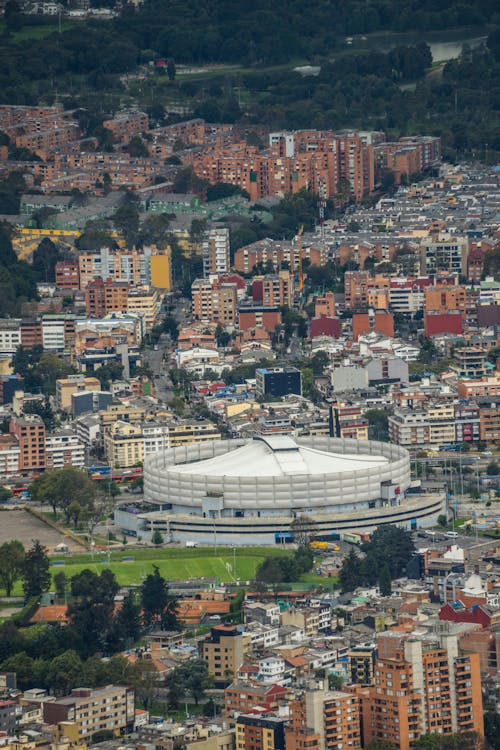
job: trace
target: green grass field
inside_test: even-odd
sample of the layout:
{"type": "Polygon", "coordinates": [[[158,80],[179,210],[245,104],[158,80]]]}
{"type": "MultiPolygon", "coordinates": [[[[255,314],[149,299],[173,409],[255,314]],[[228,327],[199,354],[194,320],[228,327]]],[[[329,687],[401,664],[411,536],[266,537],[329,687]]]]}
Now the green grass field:
{"type": "MultiPolygon", "coordinates": [[[[41,39],[59,31],[59,24],[58,22],[35,26],[26,26],[17,31],[12,32],[12,36],[15,42],[22,42],[28,40],[32,40],[41,39]]],[[[67,19],[62,19],[61,24],[61,32],[64,32],[82,23],[81,22],[67,19]]],[[[0,33],[4,32],[6,27],[4,21],[0,21],[0,33]]]]}
{"type": "MultiPolygon", "coordinates": [[[[69,579],[86,568],[98,573],[107,568],[111,569],[120,585],[139,585],[150,572],[157,566],[161,574],[166,580],[179,579],[194,579],[204,577],[215,577],[221,582],[248,581],[254,578],[257,567],[267,556],[289,554],[285,549],[261,547],[236,549],[225,547],[214,548],[134,549],[110,552],[108,563],[108,552],[85,553],[50,557],[52,578],[59,572],[64,572],[69,579]],[[122,558],[135,558],[128,562],[122,558]]],[[[300,583],[305,591],[316,584],[330,589],[336,579],[332,578],[328,579],[310,573],[302,576],[300,583]]],[[[13,590],[13,596],[21,596],[23,591],[19,580],[13,590]]],[[[0,587],[0,595],[5,592],[0,587]]]]}
{"type": "MultiPolygon", "coordinates": [[[[187,549],[183,548],[167,549],[122,550],[118,552],[111,552],[109,566],[116,576],[118,582],[122,585],[139,584],[150,573],[155,565],[159,568],[161,575],[167,580],[207,577],[216,577],[222,582],[230,582],[236,579],[249,580],[253,578],[257,567],[269,554],[284,554],[281,549],[247,548],[234,552],[232,548],[217,547],[217,551],[213,548],[201,549],[187,549]],[[126,557],[134,558],[134,561],[122,561],[126,557]],[[234,572],[232,566],[236,563],[234,572]]],[[[51,575],[63,570],[67,577],[71,577],[85,568],[98,572],[108,567],[108,557],[105,553],[94,553],[93,560],[91,554],[80,554],[51,558],[51,575]],[[64,565],[54,565],[54,562],[64,563],[64,565]]]]}

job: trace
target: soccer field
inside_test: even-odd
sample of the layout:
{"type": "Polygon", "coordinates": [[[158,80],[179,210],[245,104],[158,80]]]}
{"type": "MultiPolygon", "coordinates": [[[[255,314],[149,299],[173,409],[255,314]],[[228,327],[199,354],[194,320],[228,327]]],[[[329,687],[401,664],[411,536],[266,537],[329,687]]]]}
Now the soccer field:
{"type": "Polygon", "coordinates": [[[140,584],[148,574],[153,572],[154,566],[158,567],[161,574],[166,580],[179,579],[192,579],[204,577],[216,577],[222,582],[229,582],[237,580],[250,580],[254,578],[256,569],[266,556],[284,554],[283,550],[263,548],[238,549],[219,547],[215,549],[186,549],[182,548],[170,549],[125,550],[111,553],[109,563],[107,552],[94,553],[93,559],[91,554],[81,554],[61,556],[51,559],[51,571],[53,576],[62,570],[69,578],[87,567],[97,573],[109,567],[113,571],[120,585],[140,584]]]}

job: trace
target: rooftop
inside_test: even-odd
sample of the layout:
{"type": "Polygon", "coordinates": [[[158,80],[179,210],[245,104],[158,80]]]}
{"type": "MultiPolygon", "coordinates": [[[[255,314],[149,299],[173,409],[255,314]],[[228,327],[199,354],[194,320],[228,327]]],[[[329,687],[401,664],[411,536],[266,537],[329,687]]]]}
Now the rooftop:
{"type": "Polygon", "coordinates": [[[227,453],[197,462],[173,466],[171,470],[184,474],[198,474],[214,476],[279,476],[313,474],[350,473],[359,470],[375,468],[387,463],[388,459],[382,456],[332,453],[299,445],[289,436],[273,436],[259,437],[241,447],[227,453]]]}

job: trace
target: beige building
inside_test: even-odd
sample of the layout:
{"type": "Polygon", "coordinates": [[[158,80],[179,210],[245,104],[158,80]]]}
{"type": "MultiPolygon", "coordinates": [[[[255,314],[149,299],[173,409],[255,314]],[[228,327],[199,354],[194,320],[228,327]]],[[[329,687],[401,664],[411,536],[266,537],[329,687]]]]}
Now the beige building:
{"type": "Polygon", "coordinates": [[[135,289],[131,289],[128,295],[127,312],[144,316],[145,328],[148,331],[152,329],[156,322],[161,306],[162,299],[157,289],[144,286],[135,289]]]}
{"type": "Polygon", "coordinates": [[[141,426],[120,421],[116,421],[104,432],[104,448],[107,459],[110,465],[114,467],[129,468],[143,462],[144,456],[144,440],[141,426]]]}
{"type": "Polygon", "coordinates": [[[189,422],[175,423],[168,426],[169,447],[175,447],[187,444],[221,439],[221,433],[212,422],[206,421],[196,421],[194,422],[189,422]]]}
{"type": "Polygon", "coordinates": [[[343,748],[353,750],[359,750],[361,745],[359,701],[353,693],[337,691],[328,691],[321,687],[307,690],[298,696],[290,705],[290,722],[286,732],[286,750],[322,750],[326,748],[343,748]]]}
{"type": "Polygon", "coordinates": [[[52,701],[48,700],[43,703],[43,720],[49,724],[58,724],[65,721],[74,722],[78,725],[79,739],[90,737],[98,732],[107,731],[112,732],[116,736],[133,728],[135,716],[134,695],[134,688],[127,686],[109,685],[105,687],[95,689],[81,688],[73,690],[70,695],[52,701]]]}
{"type": "Polygon", "coordinates": [[[66,378],[56,379],[56,402],[57,408],[66,411],[70,411],[72,404],[71,398],[73,394],[77,394],[83,392],[101,391],[101,386],[100,381],[94,377],[85,377],[82,375],[71,375],[66,378]]]}
{"type": "Polygon", "coordinates": [[[201,658],[206,662],[209,673],[213,676],[215,685],[226,685],[230,683],[243,663],[243,636],[237,627],[228,625],[220,625],[211,629],[211,635],[201,643],[201,658]]]}

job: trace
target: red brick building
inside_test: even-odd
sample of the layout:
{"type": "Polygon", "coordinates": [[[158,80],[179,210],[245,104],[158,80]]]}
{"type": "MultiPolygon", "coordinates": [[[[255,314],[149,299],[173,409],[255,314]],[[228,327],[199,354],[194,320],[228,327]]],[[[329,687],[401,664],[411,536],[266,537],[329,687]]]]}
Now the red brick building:
{"type": "Polygon", "coordinates": [[[361,334],[367,333],[374,331],[390,337],[394,337],[394,318],[393,314],[385,311],[375,310],[370,310],[366,313],[355,313],[352,318],[353,341],[356,341],[361,334]]]}

